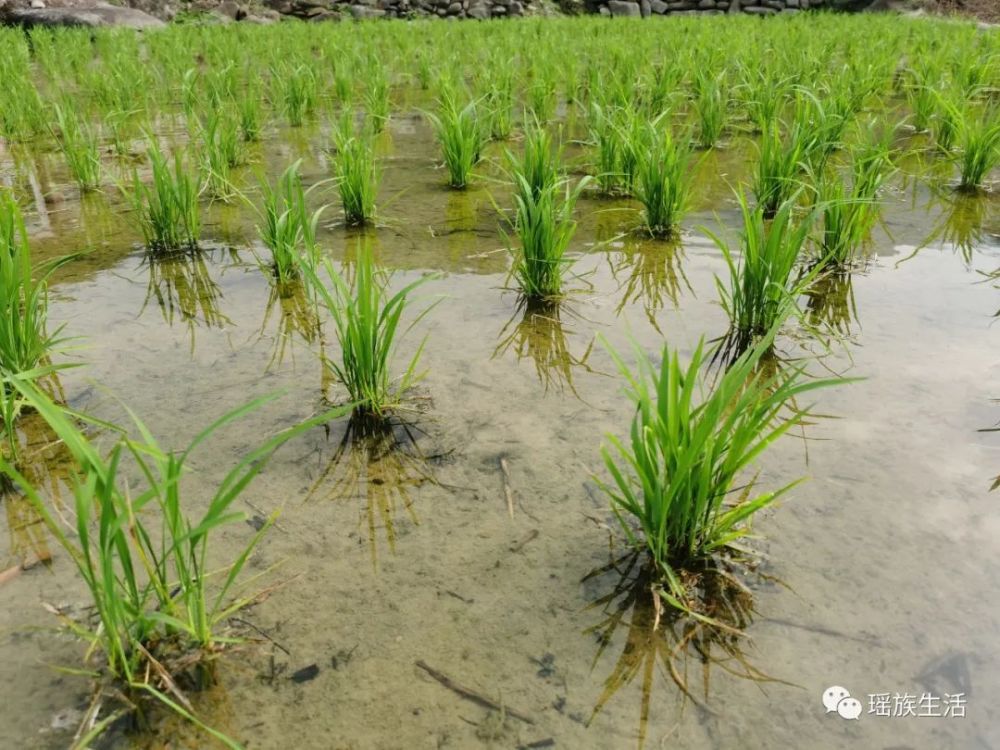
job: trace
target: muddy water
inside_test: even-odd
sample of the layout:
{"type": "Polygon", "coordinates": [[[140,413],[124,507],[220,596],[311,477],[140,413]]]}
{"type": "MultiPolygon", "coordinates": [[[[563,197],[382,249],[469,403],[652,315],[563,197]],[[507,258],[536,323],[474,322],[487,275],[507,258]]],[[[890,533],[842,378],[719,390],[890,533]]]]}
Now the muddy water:
{"type": "MultiPolygon", "coordinates": [[[[976,272],[1000,266],[1000,203],[990,198],[961,200],[903,175],[893,187],[867,269],[833,282],[807,302],[812,315],[830,319],[847,338],[810,366],[864,379],[818,395],[816,411],[827,416],[776,446],[763,463],[761,481],[773,487],[805,474],[810,479],[757,521],[754,547],[762,554],[745,641],[707,644],[711,664],[654,631],[649,592],[593,482],[602,434],[626,429],[630,413],[598,333],[623,352],[633,337],[645,351],[669,342],[686,350],[726,329],[713,283],[725,265],[698,226],[736,230],[737,207],[729,188],[746,170],[748,147],[737,142],[703,160],[695,204],[679,246],[647,241],[628,233],[638,220],[633,203],[587,197],[578,206],[576,293],[558,309],[524,310],[506,286],[507,261],[496,210],[509,200],[496,166],[467,194],[445,190],[429,132],[416,116],[399,115],[382,144],[382,226],[361,236],[336,225],[335,205],[321,237],[334,257],[349,262],[360,242],[369,242],[399,284],[433,273],[422,294],[438,305],[400,349],[404,357],[427,335],[414,431],[345,446],[345,423],[313,431],[283,447],[243,500],[250,521],[283,511],[251,562],[256,573],[278,566],[259,586],[285,582],[242,617],[269,638],[225,661],[220,686],[197,700],[205,720],[252,748],[383,748],[552,747],[988,748],[1000,743],[1000,613],[993,597],[1000,554],[992,479],[1000,470],[996,435],[977,431],[1000,422],[996,290],[976,272]],[[862,716],[856,723],[825,714],[819,695],[836,683],[867,704],[869,693],[966,693],[966,718],[862,716]],[[463,698],[417,663],[505,706],[502,715],[463,698]],[[686,699],[669,673],[670,655],[693,696],[686,699]],[[501,459],[507,466],[514,514],[509,515],[501,459]]],[[[321,394],[338,397],[316,360],[320,345],[298,300],[277,297],[256,264],[252,215],[238,208],[212,208],[206,223],[206,250],[194,258],[149,264],[123,220],[117,198],[98,195],[80,201],[53,155],[8,155],[0,170],[28,195],[40,196],[28,219],[40,256],[90,251],[61,272],[53,290],[52,319],[79,340],[61,384],[72,407],[109,419],[123,419],[122,398],[169,444],[181,445],[207,422],[254,396],[283,390],[286,395],[229,429],[199,455],[188,489],[201,499],[247,449],[322,408],[321,394]]],[[[0,547],[2,569],[49,546],[54,565],[33,568],[2,585],[0,616],[1,747],[64,748],[88,699],[86,680],[56,672],[49,665],[75,666],[84,648],[62,635],[42,603],[76,607],[86,601],[67,560],[22,505],[5,500],[0,547]]],[[[325,133],[308,130],[271,136],[260,159],[272,175],[297,157],[311,182],[326,178],[325,133]]],[[[58,449],[40,424],[24,424],[54,501],[66,495],[58,449]]],[[[167,721],[149,741],[115,735],[112,746],[206,747],[206,739],[167,721]]],[[[251,538],[249,524],[228,527],[216,542],[220,560],[251,538]]],[[[782,345],[788,358],[823,350],[789,335],[782,345]]],[[[582,161],[584,151],[570,147],[566,160],[582,161]]]]}

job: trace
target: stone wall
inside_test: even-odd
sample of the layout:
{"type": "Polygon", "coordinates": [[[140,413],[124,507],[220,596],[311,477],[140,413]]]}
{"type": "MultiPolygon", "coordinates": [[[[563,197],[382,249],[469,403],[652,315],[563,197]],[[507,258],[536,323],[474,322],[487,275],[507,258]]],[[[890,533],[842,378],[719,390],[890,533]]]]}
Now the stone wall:
{"type": "Polygon", "coordinates": [[[410,18],[432,16],[443,18],[457,18],[484,19],[524,15],[531,10],[531,0],[265,0],[265,5],[282,16],[294,16],[307,20],[334,20],[346,17],[360,19],[386,17],[410,18]]]}
{"type": "Polygon", "coordinates": [[[683,15],[739,13],[763,16],[781,13],[795,13],[803,10],[833,5],[829,0],[599,0],[594,7],[601,15],[621,17],[648,17],[654,15],[683,15]]]}

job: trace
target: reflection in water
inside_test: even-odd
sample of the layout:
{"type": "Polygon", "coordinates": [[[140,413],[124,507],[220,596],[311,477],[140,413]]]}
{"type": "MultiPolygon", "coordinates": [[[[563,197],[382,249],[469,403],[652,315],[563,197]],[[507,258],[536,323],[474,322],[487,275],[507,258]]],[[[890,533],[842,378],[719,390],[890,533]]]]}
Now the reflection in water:
{"type": "Polygon", "coordinates": [[[436,483],[430,465],[444,456],[440,454],[428,456],[422,452],[419,442],[422,432],[415,426],[397,419],[379,420],[354,415],[348,420],[345,432],[325,466],[306,494],[307,501],[319,495],[336,500],[358,499],[363,503],[358,525],[365,527],[373,565],[377,568],[378,529],[383,529],[391,553],[395,554],[395,543],[398,536],[397,528],[404,515],[415,525],[419,523],[409,491],[426,483],[436,483]]]}
{"type": "MultiPolygon", "coordinates": [[[[278,313],[277,330],[274,335],[273,351],[269,361],[268,368],[282,363],[291,343],[297,335],[310,344],[317,340],[319,329],[319,321],[314,303],[310,299],[305,286],[299,279],[287,282],[275,282],[271,286],[259,337],[263,339],[267,334],[268,327],[276,309],[278,313]]],[[[294,349],[291,349],[292,359],[294,364],[294,349]]]]}
{"type": "Polygon", "coordinates": [[[853,288],[853,277],[849,270],[836,270],[818,278],[805,293],[807,299],[806,310],[806,319],[809,325],[818,329],[825,329],[834,335],[846,338],[852,334],[852,324],[859,322],[853,288]]]}
{"type": "MultiPolygon", "coordinates": [[[[68,493],[67,486],[72,468],[72,459],[65,446],[41,416],[35,412],[24,412],[17,421],[13,432],[16,443],[16,468],[40,496],[50,500],[52,517],[69,528],[73,528],[64,500],[68,493]]],[[[13,562],[24,566],[38,561],[49,562],[51,555],[44,520],[30,500],[11,482],[0,477],[0,500],[3,504],[10,540],[9,561],[1,567],[6,568],[13,562]]]]}
{"type": "Polygon", "coordinates": [[[620,644],[620,652],[588,721],[589,726],[615,694],[641,676],[638,745],[641,750],[645,743],[656,673],[666,676],[678,688],[682,711],[688,702],[707,711],[711,669],[716,667],[735,676],[760,682],[776,681],[749,664],[743,652],[744,630],[753,622],[752,593],[721,563],[708,563],[703,569],[684,573],[702,608],[700,620],[661,603],[656,577],[643,552],[635,550],[589,573],[582,582],[606,592],[597,596],[587,608],[601,610],[604,619],[584,632],[596,636],[598,648],[592,663],[593,670],[612,644],[620,644]],[[692,681],[700,676],[700,691],[692,681]]]}
{"type": "Polygon", "coordinates": [[[648,320],[655,330],[662,333],[656,321],[656,313],[663,309],[667,301],[676,308],[682,282],[690,291],[690,286],[682,268],[683,252],[679,244],[673,243],[629,241],[616,256],[608,256],[612,275],[623,290],[622,298],[615,311],[619,314],[630,303],[641,302],[648,320]]]}
{"type": "Polygon", "coordinates": [[[564,306],[557,301],[532,301],[522,297],[513,316],[499,333],[500,341],[493,353],[493,359],[513,349],[519,363],[524,358],[533,359],[539,380],[547,392],[550,386],[561,392],[566,386],[576,395],[572,380],[573,367],[582,367],[588,372],[593,372],[587,363],[593,347],[593,339],[581,356],[574,356],[570,350],[567,336],[561,317],[564,306]]]}
{"type": "Polygon", "coordinates": [[[210,250],[200,250],[196,252],[181,252],[166,254],[148,254],[144,262],[148,269],[147,293],[140,314],[144,313],[151,301],[155,301],[165,322],[172,327],[176,319],[186,325],[190,332],[192,353],[194,348],[196,326],[221,329],[232,322],[220,310],[222,295],[219,285],[212,277],[205,256],[210,250]]]}
{"type": "Polygon", "coordinates": [[[984,243],[984,226],[987,219],[990,203],[984,196],[951,192],[937,196],[944,209],[942,219],[922,246],[927,246],[936,241],[949,246],[960,253],[965,263],[970,263],[975,249],[984,243]]]}

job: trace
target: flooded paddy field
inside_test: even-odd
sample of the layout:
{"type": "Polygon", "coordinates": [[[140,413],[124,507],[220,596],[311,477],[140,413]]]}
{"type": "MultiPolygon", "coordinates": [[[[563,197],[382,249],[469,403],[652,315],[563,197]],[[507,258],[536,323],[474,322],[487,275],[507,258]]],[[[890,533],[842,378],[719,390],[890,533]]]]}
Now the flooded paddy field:
{"type": "MultiPolygon", "coordinates": [[[[727,606],[739,629],[712,628],[659,603],[647,554],[631,546],[600,485],[609,480],[600,453],[605,434],[625,435],[635,410],[609,348],[634,363],[633,346],[657,359],[665,341],[686,360],[702,338],[721,338],[732,325],[717,288],[731,272],[710,232],[737,245],[745,223],[737,196],[754,183],[761,141],[743,115],[740,66],[729,65],[726,123],[715,145],[692,152],[688,209],[670,239],[649,237],[639,200],[590,182],[573,208],[572,265],[558,300],[525,300],[510,273],[518,244],[509,154],[523,150],[533,80],[556,78],[546,123],[569,181],[596,175],[591,107],[612,78],[574,89],[604,48],[625,59],[632,27],[572,21],[444,30],[444,24],[359,24],[356,30],[191,30],[182,62],[180,30],[137,41],[176,89],[145,104],[124,156],[115,155],[101,117],[100,188],[81,191],[55,136],[4,140],[0,179],[21,205],[35,265],[73,254],[49,279],[48,326],[66,340],[52,362],[71,365],[46,378],[60,405],[103,422],[128,425],[132,409],[167,448],[186,446],[208,423],[260,396],[284,394],[220,429],[192,455],[182,486],[192,512],[202,512],[227,472],[261,443],[345,400],[343,387],[322,362],[341,346],[326,312],[317,313],[307,284],[278,285],[267,271],[271,251],[258,236],[260,189],[295,161],[317,222],[316,243],[337,268],[352,270],[366,253],[391,274],[390,290],[418,281],[397,356],[397,375],[422,344],[419,380],[382,430],[340,415],[288,439],[230,508],[246,516],[212,531],[211,567],[227,566],[266,527],[243,570],[249,605],[228,614],[223,625],[243,640],[216,660],[214,685],[183,691],[199,721],[226,737],[222,740],[166,709],[149,710],[144,727],[112,721],[92,747],[403,748],[637,747],[990,748],[1000,743],[1000,612],[996,605],[998,436],[1000,382],[995,271],[1000,267],[1000,198],[988,189],[957,191],[953,164],[913,122],[906,88],[892,89],[892,74],[949,42],[993,59],[976,94],[991,111],[1000,60],[997,38],[961,26],[825,18],[829,61],[882,33],[888,37],[885,87],[867,96],[852,120],[890,127],[894,168],[878,191],[879,219],[848,267],[815,276],[777,336],[772,363],[853,380],[803,395],[813,414],[774,443],[745,478],[768,490],[808,477],[753,518],[752,555],[727,606]],[[192,68],[207,91],[214,58],[242,44],[259,51],[284,51],[322,61],[318,104],[297,127],[263,94],[262,134],[228,176],[229,201],[201,192],[198,249],[154,253],[136,226],[131,169],[147,183],[146,140],[199,164],[183,87],[192,68]],[[449,71],[476,58],[499,59],[533,37],[541,53],[519,52],[526,80],[509,138],[486,143],[467,189],[451,189],[429,113],[438,111],[439,82],[420,86],[420,55],[449,71]],[[370,140],[379,175],[373,222],[346,226],[338,195],[335,135],[345,108],[364,129],[367,84],[356,80],[347,104],[326,94],[338,72],[337,45],[360,66],[382,51],[392,113],[370,140]],[[863,705],[857,722],[824,708],[823,692],[842,685],[863,705]],[[892,710],[899,697],[912,696],[913,716],[892,710]],[[889,716],[875,713],[877,695],[889,694],[889,716]],[[559,67],[573,49],[580,65],[559,67]]],[[[110,717],[115,696],[96,699],[83,659],[87,644],[60,626],[92,617],[90,596],[70,556],[16,484],[2,499],[0,578],[0,747],[67,748],[90,716],[110,717]]],[[[21,477],[36,488],[56,525],[76,536],[72,454],[40,413],[27,409],[16,422],[21,477]]],[[[773,43],[785,55],[811,31],[805,19],[768,23],[668,21],[634,36],[637,52],[657,50],[658,35],[685,34],[713,61],[718,41],[741,39],[758,51],[773,43]]],[[[705,128],[681,71],[670,110],[676,132],[694,136],[705,128]]],[[[33,73],[40,89],[76,75],[48,65],[37,42],[33,73]]],[[[823,96],[832,77],[817,69],[797,78],[823,96]]],[[[838,147],[823,168],[835,173],[851,163],[851,145],[838,147]]],[[[654,67],[640,63],[623,80],[638,93],[654,67]]],[[[101,450],[115,443],[109,430],[91,425],[85,432],[101,450]]],[[[94,53],[112,59],[117,38],[98,36],[94,53]]],[[[810,212],[808,190],[792,197],[801,216],[810,212]]],[[[130,467],[127,484],[139,488],[144,478],[130,467]]],[[[473,101],[481,80],[469,70],[473,101]]]]}

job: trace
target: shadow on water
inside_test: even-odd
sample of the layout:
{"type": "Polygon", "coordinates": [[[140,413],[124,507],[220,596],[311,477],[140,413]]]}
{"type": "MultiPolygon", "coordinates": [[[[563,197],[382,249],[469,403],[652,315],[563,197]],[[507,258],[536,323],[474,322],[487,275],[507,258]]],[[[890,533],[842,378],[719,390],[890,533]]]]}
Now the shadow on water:
{"type": "Polygon", "coordinates": [[[608,261],[612,275],[622,292],[621,300],[615,310],[616,314],[620,314],[628,304],[641,303],[651,327],[662,334],[656,319],[656,314],[665,308],[668,302],[672,307],[677,307],[682,285],[691,291],[691,287],[682,269],[683,251],[679,243],[641,242],[629,237],[620,251],[608,256],[608,261]]]}
{"type": "Polygon", "coordinates": [[[434,463],[444,458],[444,454],[425,455],[421,444],[426,438],[426,433],[414,425],[396,418],[374,419],[355,414],[347,421],[343,434],[337,439],[328,433],[327,445],[333,445],[332,456],[323,458],[324,449],[319,450],[321,471],[306,493],[306,501],[323,498],[339,501],[360,501],[359,528],[364,528],[374,569],[378,567],[379,532],[384,533],[390,553],[395,554],[395,546],[403,523],[419,524],[411,491],[427,483],[437,484],[433,471],[434,463]]]}
{"type": "Polygon", "coordinates": [[[263,319],[257,340],[262,340],[270,336],[273,340],[272,351],[268,367],[283,364],[286,354],[290,353],[294,364],[294,342],[297,337],[309,345],[317,340],[319,332],[319,321],[314,303],[310,299],[305,286],[300,280],[281,283],[276,282],[271,285],[263,319]],[[269,328],[276,315],[277,319],[276,330],[269,334],[269,328]]]}
{"type": "Polygon", "coordinates": [[[595,670],[610,648],[618,656],[587,722],[588,727],[618,692],[640,679],[638,746],[641,750],[645,745],[654,691],[658,682],[673,685],[682,712],[691,703],[699,713],[715,714],[709,703],[711,670],[718,669],[737,677],[758,682],[783,682],[764,673],[751,664],[744,653],[745,631],[754,621],[752,592],[721,561],[708,563],[702,569],[690,572],[703,608],[702,615],[713,623],[690,616],[663,603],[654,569],[642,551],[632,551],[587,574],[581,583],[598,592],[586,609],[600,611],[602,619],[584,632],[596,638],[598,647],[590,667],[595,670]]]}
{"type": "Polygon", "coordinates": [[[534,301],[521,297],[519,301],[515,313],[500,332],[498,344],[491,357],[496,358],[512,351],[519,363],[526,357],[534,362],[536,373],[546,392],[551,388],[561,393],[566,388],[579,397],[573,384],[573,368],[581,368],[588,372],[594,372],[587,363],[594,345],[593,339],[580,356],[572,354],[567,331],[562,321],[563,312],[571,313],[566,305],[557,301],[534,301]]]}
{"type": "Polygon", "coordinates": [[[139,314],[143,315],[152,302],[157,306],[165,323],[172,327],[177,322],[185,325],[189,330],[192,353],[195,345],[195,332],[198,327],[222,329],[231,324],[230,320],[221,310],[222,294],[220,286],[212,277],[206,257],[208,253],[229,254],[234,261],[240,261],[234,250],[215,249],[173,253],[165,255],[148,254],[143,264],[148,267],[148,279],[146,296],[139,314]]]}

